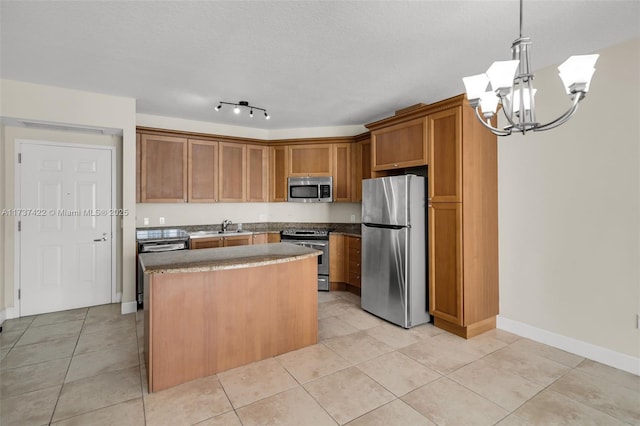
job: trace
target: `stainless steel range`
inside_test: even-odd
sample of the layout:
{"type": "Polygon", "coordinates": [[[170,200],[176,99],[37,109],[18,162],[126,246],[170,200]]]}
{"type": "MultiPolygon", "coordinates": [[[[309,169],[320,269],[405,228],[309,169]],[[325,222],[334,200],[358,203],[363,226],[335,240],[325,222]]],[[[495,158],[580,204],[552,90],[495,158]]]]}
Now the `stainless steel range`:
{"type": "Polygon", "coordinates": [[[281,241],[291,243],[321,251],[322,253],[318,258],[318,290],[329,291],[330,287],[329,282],[329,230],[325,229],[286,229],[281,232],[281,241]]]}
{"type": "MultiPolygon", "coordinates": [[[[159,230],[141,230],[136,232],[136,237],[138,245],[137,254],[146,253],[172,251],[183,250],[189,249],[189,235],[186,231],[179,229],[161,229],[159,230]]],[[[138,271],[136,280],[137,298],[137,302],[139,306],[143,306],[144,293],[142,269],[138,260],[138,271]]]]}

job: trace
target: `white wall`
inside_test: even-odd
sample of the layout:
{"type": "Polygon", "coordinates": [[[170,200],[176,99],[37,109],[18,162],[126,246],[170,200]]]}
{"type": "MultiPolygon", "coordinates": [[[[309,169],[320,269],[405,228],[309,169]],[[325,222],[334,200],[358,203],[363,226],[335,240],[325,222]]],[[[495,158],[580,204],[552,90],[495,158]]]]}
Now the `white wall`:
{"type": "MultiPolygon", "coordinates": [[[[122,288],[123,310],[127,306],[135,308],[135,145],[135,99],[105,95],[9,80],[0,80],[0,87],[2,94],[0,106],[0,116],[7,118],[96,127],[110,129],[119,129],[122,133],[122,207],[132,213],[122,219],[122,288]]],[[[4,217],[4,277],[2,292],[5,296],[4,305],[0,305],[0,309],[7,307],[7,316],[17,315],[13,291],[15,281],[13,268],[9,268],[8,258],[13,259],[13,243],[15,236],[14,222],[11,217],[4,217]]],[[[1,172],[4,186],[4,207],[9,208],[14,207],[14,179],[12,159],[6,159],[1,172]]],[[[8,126],[3,129],[3,145],[4,156],[15,140],[4,140],[8,126]]]]}
{"type": "MultiPolygon", "coordinates": [[[[565,349],[596,353],[602,358],[617,359],[617,366],[640,373],[640,331],[636,327],[636,316],[640,311],[640,39],[601,50],[590,91],[576,114],[569,122],[554,130],[499,138],[500,315],[505,327],[540,335],[542,339],[564,341],[565,349]]],[[[536,73],[538,121],[545,122],[560,114],[569,103],[554,66],[536,73]]]]}

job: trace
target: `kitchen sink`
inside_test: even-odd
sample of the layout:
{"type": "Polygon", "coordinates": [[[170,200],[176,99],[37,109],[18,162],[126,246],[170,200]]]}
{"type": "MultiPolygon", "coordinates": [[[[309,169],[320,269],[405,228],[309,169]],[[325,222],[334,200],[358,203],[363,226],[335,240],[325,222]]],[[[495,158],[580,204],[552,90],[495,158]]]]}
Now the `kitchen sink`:
{"type": "Polygon", "coordinates": [[[243,231],[225,231],[227,232],[219,231],[196,231],[189,233],[190,238],[200,238],[220,236],[244,235],[251,235],[253,232],[243,231]]]}

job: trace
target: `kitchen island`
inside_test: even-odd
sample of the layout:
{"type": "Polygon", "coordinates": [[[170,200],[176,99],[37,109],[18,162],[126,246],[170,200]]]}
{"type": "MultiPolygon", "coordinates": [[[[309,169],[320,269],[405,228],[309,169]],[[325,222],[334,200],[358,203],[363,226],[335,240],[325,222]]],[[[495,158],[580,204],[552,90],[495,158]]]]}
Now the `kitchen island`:
{"type": "Polygon", "coordinates": [[[285,243],[141,254],[140,260],[144,273],[144,302],[145,358],[150,392],[161,390],[201,377],[210,375],[317,343],[317,257],[320,251],[285,243]]]}

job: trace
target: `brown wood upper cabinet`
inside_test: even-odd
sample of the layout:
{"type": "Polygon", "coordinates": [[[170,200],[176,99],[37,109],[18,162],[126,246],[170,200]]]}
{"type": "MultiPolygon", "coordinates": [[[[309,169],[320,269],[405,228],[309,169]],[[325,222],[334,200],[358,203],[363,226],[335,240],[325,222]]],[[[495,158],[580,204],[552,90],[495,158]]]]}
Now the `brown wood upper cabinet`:
{"type": "Polygon", "coordinates": [[[140,141],[140,202],[187,202],[187,172],[188,142],[187,138],[141,134],[140,141]]]}
{"type": "Polygon", "coordinates": [[[371,139],[367,138],[352,145],[351,160],[351,173],[352,177],[351,182],[351,192],[352,196],[351,201],[356,202],[362,202],[362,180],[372,178],[371,163],[371,139]]]}
{"type": "Polygon", "coordinates": [[[333,156],[332,144],[311,144],[307,145],[293,145],[289,146],[289,159],[288,163],[289,169],[289,176],[332,176],[333,172],[332,162],[333,156]]]}
{"type": "Polygon", "coordinates": [[[220,201],[229,202],[242,202],[246,201],[246,191],[247,187],[246,172],[246,154],[247,148],[245,144],[241,144],[224,142],[219,142],[219,149],[220,161],[219,163],[220,201]]]}
{"type": "Polygon", "coordinates": [[[188,142],[188,202],[217,202],[218,198],[219,158],[218,154],[219,146],[218,142],[195,140],[190,139],[188,142]]]}
{"type": "Polygon", "coordinates": [[[247,189],[246,190],[246,200],[250,202],[267,202],[269,199],[269,147],[260,145],[246,145],[246,171],[247,175],[246,180],[247,189]]]}
{"type": "Polygon", "coordinates": [[[270,191],[269,200],[273,202],[282,202],[287,201],[287,192],[288,163],[288,146],[275,146],[270,148],[270,191]]]}
{"type": "Polygon", "coordinates": [[[141,136],[138,132],[136,135],[136,203],[141,203],[141,136]]]}
{"type": "Polygon", "coordinates": [[[414,119],[385,127],[372,131],[371,138],[372,171],[392,170],[395,169],[426,165],[428,157],[427,152],[427,139],[428,135],[427,130],[427,121],[425,117],[414,119]]]}
{"type": "Polygon", "coordinates": [[[348,143],[338,143],[332,145],[333,155],[332,161],[333,165],[333,170],[332,174],[333,178],[333,198],[335,202],[348,202],[352,201],[351,186],[351,182],[352,178],[351,173],[351,164],[352,144],[348,143]]]}
{"type": "Polygon", "coordinates": [[[462,202],[462,107],[460,106],[432,114],[428,116],[429,140],[429,177],[428,182],[430,199],[434,202],[462,202]]]}

